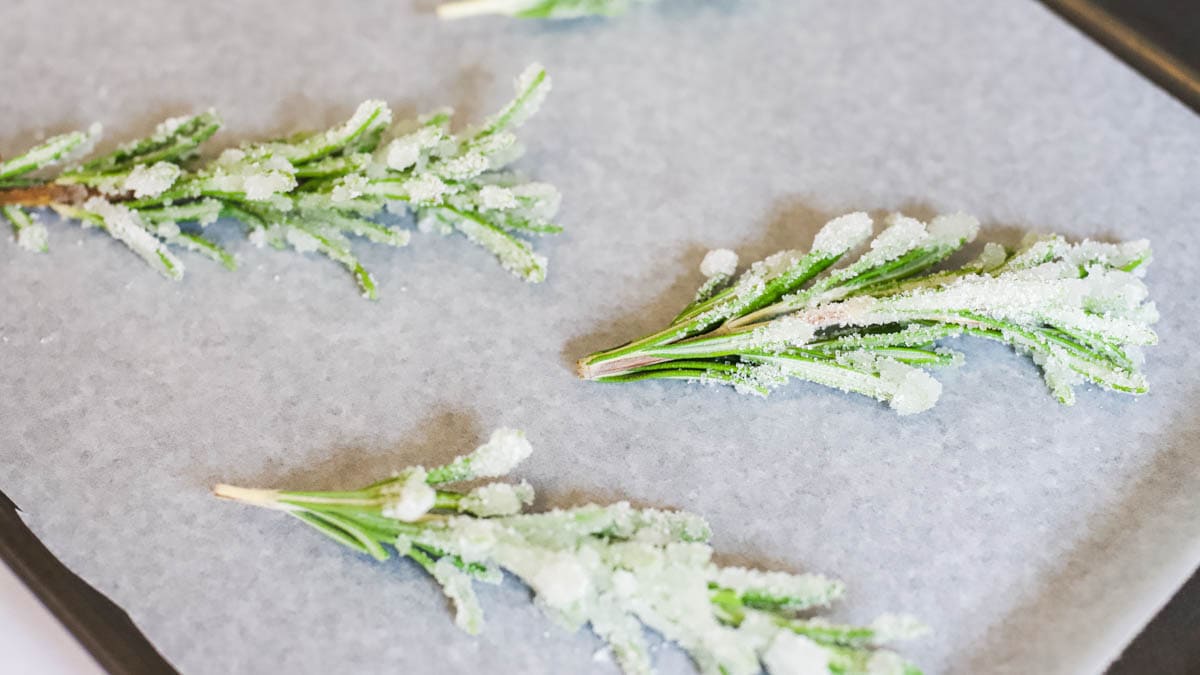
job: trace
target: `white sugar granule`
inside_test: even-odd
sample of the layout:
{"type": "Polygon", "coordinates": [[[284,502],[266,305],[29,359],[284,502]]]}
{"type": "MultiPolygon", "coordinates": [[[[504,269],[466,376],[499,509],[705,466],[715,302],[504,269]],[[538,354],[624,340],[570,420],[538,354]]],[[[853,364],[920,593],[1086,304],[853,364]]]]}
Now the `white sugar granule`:
{"type": "Polygon", "coordinates": [[[560,553],[533,574],[529,582],[544,602],[551,607],[564,610],[584,599],[590,591],[591,583],[588,575],[582,564],[571,555],[566,553],[560,553]]]}
{"type": "Polygon", "coordinates": [[[478,199],[479,204],[483,209],[490,210],[502,210],[511,209],[518,206],[518,202],[512,190],[503,187],[492,185],[486,185],[479,190],[478,199]]]}
{"type": "Polygon", "coordinates": [[[15,207],[4,212],[12,221],[16,230],[15,237],[18,244],[23,249],[34,252],[45,252],[48,248],[48,232],[44,225],[39,221],[37,215],[15,207]]]}
{"type": "Polygon", "coordinates": [[[383,516],[407,522],[413,522],[425,515],[434,505],[436,498],[436,491],[426,483],[426,471],[418,467],[410,470],[405,479],[398,487],[398,493],[384,504],[381,510],[383,516]]]}
{"type": "Polygon", "coordinates": [[[297,252],[304,253],[317,251],[320,247],[320,242],[313,236],[307,232],[295,228],[289,227],[286,231],[286,240],[297,252]]]}
{"type": "Polygon", "coordinates": [[[872,234],[873,222],[869,215],[863,212],[855,212],[835,218],[824,225],[814,238],[812,249],[814,253],[820,253],[834,255],[839,255],[863,242],[872,234]]]}
{"type": "Polygon", "coordinates": [[[925,225],[919,220],[896,213],[889,216],[887,220],[888,227],[871,243],[871,252],[867,255],[873,260],[883,262],[892,260],[924,243],[928,236],[925,225]]]}
{"type": "Polygon", "coordinates": [[[332,190],[330,196],[331,201],[338,203],[349,202],[363,194],[367,186],[367,177],[357,174],[351,174],[343,178],[332,190]]]}
{"type": "Polygon", "coordinates": [[[829,675],[829,654],[825,649],[809,638],[786,631],[780,631],[762,656],[762,661],[770,675],[829,675]]]}
{"type": "Polygon", "coordinates": [[[411,201],[419,203],[438,203],[448,188],[444,182],[435,176],[429,175],[421,175],[404,182],[404,189],[408,194],[411,201]]]}
{"type": "Polygon", "coordinates": [[[412,133],[393,140],[387,147],[386,162],[389,168],[396,171],[403,171],[417,163],[423,151],[430,149],[439,143],[443,139],[441,130],[433,126],[426,126],[412,133]]]}
{"type": "Polygon", "coordinates": [[[444,162],[436,169],[438,174],[452,180],[465,180],[479,175],[489,168],[489,163],[486,157],[478,152],[472,151],[444,162]]]}
{"type": "Polygon", "coordinates": [[[880,378],[893,390],[888,404],[900,415],[914,414],[929,409],[938,401],[942,388],[942,384],[924,371],[893,361],[884,361],[880,363],[880,378]]]}
{"type": "Polygon", "coordinates": [[[469,457],[469,467],[474,477],[497,477],[507,474],[532,453],[532,448],[522,431],[509,428],[500,428],[493,432],[487,443],[476,449],[469,457]]]}
{"type": "Polygon", "coordinates": [[[931,236],[943,242],[950,243],[957,243],[961,241],[969,242],[974,240],[978,232],[980,224],[976,218],[963,213],[957,213],[946,215],[940,215],[934,218],[928,225],[928,231],[931,236]]]}
{"type": "Polygon", "coordinates": [[[460,504],[460,509],[481,517],[490,517],[515,514],[520,512],[524,506],[533,502],[533,488],[526,483],[515,485],[503,483],[492,483],[474,489],[463,498],[460,504]]]}
{"type": "Polygon", "coordinates": [[[529,216],[537,219],[548,220],[556,215],[561,204],[561,193],[552,185],[546,183],[532,182],[512,187],[511,191],[525,209],[529,216]]]}
{"type": "Polygon", "coordinates": [[[456,611],[455,623],[459,628],[472,635],[478,634],[483,626],[483,614],[471,584],[471,578],[456,567],[450,557],[441,557],[434,566],[432,573],[434,577],[441,585],[446,596],[453,602],[456,611]]]}
{"type": "Polygon", "coordinates": [[[1003,246],[995,242],[987,242],[980,254],[973,264],[979,269],[983,271],[993,270],[1003,264],[1007,258],[1007,251],[1003,246]]]}
{"type": "Polygon", "coordinates": [[[270,199],[273,195],[291,190],[295,185],[295,179],[286,173],[272,172],[251,175],[244,178],[243,189],[247,199],[254,201],[262,201],[270,199]]]}
{"type": "Polygon", "coordinates": [[[34,221],[20,229],[16,236],[16,240],[19,246],[27,251],[40,252],[45,252],[48,248],[48,232],[44,224],[34,221]]]}
{"type": "Polygon", "coordinates": [[[159,162],[151,166],[138,165],[129,173],[124,182],[124,190],[133,192],[136,198],[143,198],[156,197],[164,192],[174,184],[183,171],[176,165],[168,162],[159,162]]]}
{"type": "Polygon", "coordinates": [[[735,273],[738,262],[738,256],[734,251],[727,249],[714,249],[707,252],[700,265],[700,271],[706,277],[712,277],[720,275],[730,276],[735,273]]]}

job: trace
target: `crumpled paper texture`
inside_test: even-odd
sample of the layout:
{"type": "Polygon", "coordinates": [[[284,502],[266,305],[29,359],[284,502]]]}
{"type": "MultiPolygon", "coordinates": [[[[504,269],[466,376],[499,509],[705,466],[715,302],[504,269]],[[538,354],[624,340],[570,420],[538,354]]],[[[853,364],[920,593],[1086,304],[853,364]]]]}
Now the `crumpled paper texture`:
{"type": "MultiPolygon", "coordinates": [[[[838,575],[850,589],[834,616],[862,620],[892,609],[922,616],[937,632],[902,649],[932,673],[1094,673],[1116,655],[1200,561],[1197,350],[1200,119],[1034,2],[784,2],[667,0],[614,21],[550,25],[494,19],[441,24],[428,3],[405,0],[195,2],[10,0],[0,8],[0,153],[13,154],[36,136],[103,120],[108,146],[149,130],[159,118],[215,105],[228,122],[212,148],[338,121],[366,97],[383,97],[408,114],[449,103],[474,122],[506,100],[510,79],[535,59],[549,67],[556,90],[523,134],[530,151],[519,166],[563,189],[565,235],[537,243],[552,261],[548,283],[533,287],[508,276],[486,253],[459,239],[417,234],[410,248],[358,247],[380,281],[380,302],[361,301],[345,271],[326,259],[255,249],[220,223],[243,268],[232,274],[192,254],[182,283],[166,282],[104,234],[50,219],[51,253],[37,256],[0,241],[0,485],[26,512],[31,526],[66,563],[125,608],[168,659],[185,673],[268,672],[615,672],[590,633],[569,634],[543,617],[518,583],[480,589],[489,624],[478,639],[458,632],[438,587],[411,563],[379,564],[343,550],[291,519],[211,499],[213,482],[304,488],[355,486],[412,463],[434,464],[472,448],[503,423],[526,429],[536,452],[520,473],[539,489],[539,507],[617,500],[692,510],[711,520],[722,562],[838,575]],[[804,247],[825,218],[857,209],[922,215],[962,209],[982,219],[985,237],[1012,244],[1030,229],[1105,239],[1151,238],[1157,254],[1147,279],[1162,311],[1161,346],[1147,351],[1152,393],[1142,399],[1088,389],[1072,409],[1055,404],[1030,361],[999,345],[960,341],[968,364],[939,374],[946,391],[933,411],[904,419],[871,400],[797,383],[764,400],[676,382],[609,386],[575,380],[574,359],[658,328],[691,298],[707,248],[734,247],[746,262],[785,247],[804,247]]],[[[663,673],[692,671],[680,651],[664,646],[656,656],[663,673]]]]}

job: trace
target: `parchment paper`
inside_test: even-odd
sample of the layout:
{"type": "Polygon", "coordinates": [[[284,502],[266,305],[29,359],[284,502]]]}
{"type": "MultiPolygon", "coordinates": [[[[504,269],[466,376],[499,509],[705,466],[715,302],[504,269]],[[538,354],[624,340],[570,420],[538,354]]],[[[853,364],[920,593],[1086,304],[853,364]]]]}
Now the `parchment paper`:
{"type": "MultiPolygon", "coordinates": [[[[1200,562],[1197,317],[1200,119],[1033,2],[664,2],[615,21],[549,25],[498,20],[438,23],[429,4],[406,0],[185,2],[7,0],[0,9],[0,153],[17,152],[36,134],[107,122],[109,144],[148,131],[159,118],[215,105],[229,122],[213,147],[338,121],[366,97],[384,97],[406,114],[450,103],[475,121],[506,100],[510,79],[534,59],[549,67],[556,90],[523,135],[530,150],[520,167],[562,188],[567,235],[538,243],[553,265],[546,285],[523,285],[465,240],[418,234],[409,248],[358,247],[380,281],[381,301],[362,301],[345,272],[329,260],[255,249],[222,224],[243,265],[235,274],[189,254],[186,280],[168,283],[103,234],[53,222],[48,256],[0,242],[0,485],[27,513],[32,527],[63,560],[124,608],[182,672],[615,672],[587,631],[572,636],[543,618],[518,583],[480,590],[489,625],[477,640],[457,631],[440,590],[411,563],[379,564],[345,551],[293,520],[209,498],[212,482],[305,488],[356,486],[409,463],[433,464],[473,447],[502,423],[525,428],[537,451],[522,473],[540,490],[539,507],[615,500],[692,510],[710,518],[723,561],[839,575],[850,589],[835,616],[865,620],[884,610],[913,612],[937,631],[903,650],[932,673],[1093,673],[1108,663],[1200,562]],[[1150,237],[1158,254],[1147,279],[1162,310],[1161,345],[1147,352],[1152,394],[1140,399],[1087,389],[1073,409],[1055,404],[1030,361],[999,345],[961,342],[967,366],[938,374],[946,391],[933,411],[906,419],[867,399],[798,383],[764,400],[671,382],[609,387],[575,380],[573,360],[662,326],[692,295],[705,249],[735,247],[746,262],[784,247],[803,247],[826,217],[857,210],[971,211],[985,223],[984,237],[1013,243],[1029,229],[1111,239],[1150,237]]],[[[682,652],[664,646],[656,655],[662,672],[690,672],[682,652]]]]}

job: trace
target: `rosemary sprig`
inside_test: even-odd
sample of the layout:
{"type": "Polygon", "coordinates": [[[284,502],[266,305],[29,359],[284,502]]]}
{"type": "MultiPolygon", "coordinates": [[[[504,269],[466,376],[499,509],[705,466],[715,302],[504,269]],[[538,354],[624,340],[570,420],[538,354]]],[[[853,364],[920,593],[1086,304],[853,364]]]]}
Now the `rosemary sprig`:
{"type": "Polygon", "coordinates": [[[504,569],[532,587],[540,607],[566,627],[588,625],[607,642],[624,671],[635,675],[654,672],[643,625],[684,647],[704,673],[747,675],[765,668],[771,673],[916,674],[920,671],[883,645],[921,635],[927,629],[910,617],[886,615],[868,626],[837,625],[801,614],[828,604],[842,595],[843,584],[820,575],[767,572],[713,564],[707,522],[689,513],[633,508],[625,501],[608,506],[590,505],[535,514],[521,513],[534,499],[530,485],[490,482],[465,492],[446,488],[455,482],[504,476],[532,452],[522,432],[500,428],[477,450],[437,468],[411,467],[386,480],[356,490],[336,492],[262,490],[219,485],[214,490],[219,497],[283,511],[351,549],[386,561],[393,553],[416,561],[439,582],[456,609],[456,624],[473,635],[482,629],[482,614],[471,582],[498,583],[504,569]]]}
{"type": "Polygon", "coordinates": [[[1033,356],[1054,396],[1065,405],[1074,403],[1074,386],[1087,381],[1111,390],[1137,394],[1147,391],[1138,347],[1158,341],[1151,327],[1158,315],[1140,278],[1151,255],[1145,240],[1114,244],[1086,241],[1071,245],[1060,236],[1030,237],[1014,252],[990,242],[977,259],[958,268],[937,272],[930,270],[976,237],[978,221],[966,215],[940,216],[928,224],[896,214],[866,252],[851,264],[833,267],[872,235],[873,223],[865,213],[854,213],[832,220],[817,234],[811,252],[787,251],[772,255],[735,278],[737,256],[729,251],[711,251],[702,268],[708,278],[693,301],[665,329],[625,345],[588,356],[577,363],[581,378],[606,382],[673,379],[733,385],[738,391],[764,395],[794,377],[887,401],[899,414],[919,413],[935,404],[942,386],[921,368],[959,364],[961,355],[935,346],[939,340],[967,335],[1001,341],[1033,356]]]}
{"type": "Polygon", "coordinates": [[[481,126],[452,134],[449,111],[440,111],[413,121],[393,123],[390,108],[381,101],[364,101],[349,120],[325,131],[227,149],[212,161],[196,161],[196,150],[220,128],[220,120],[212,111],[164,121],[153,134],[50,177],[34,177],[42,170],[88,152],[100,128],[57,136],[19,156],[0,163],[0,211],[12,223],[18,244],[30,250],[45,251],[47,232],[30,209],[46,206],[86,227],[100,228],[135,252],[165,277],[181,279],[185,268],[174,249],[189,249],[233,269],[234,257],[202,233],[206,226],[225,216],[243,222],[253,243],[322,254],[346,266],[368,298],[377,297],[375,279],[360,263],[351,248],[351,236],[386,245],[405,246],[410,233],[372,220],[386,208],[413,211],[420,227],[446,233],[457,232],[493,253],[506,269],[531,283],[544,280],[547,260],[534,252],[525,238],[560,232],[551,221],[559,204],[558,192],[548,184],[527,182],[504,169],[522,154],[513,131],[535,112],[551,86],[544,68],[533,64],[516,81],[516,98],[481,126]]]}
{"type": "Polygon", "coordinates": [[[502,15],[519,18],[544,19],[571,19],[591,16],[610,17],[622,14],[635,4],[647,3],[654,0],[460,0],[439,5],[437,9],[439,17],[446,19],[456,19],[484,15],[502,15]]]}

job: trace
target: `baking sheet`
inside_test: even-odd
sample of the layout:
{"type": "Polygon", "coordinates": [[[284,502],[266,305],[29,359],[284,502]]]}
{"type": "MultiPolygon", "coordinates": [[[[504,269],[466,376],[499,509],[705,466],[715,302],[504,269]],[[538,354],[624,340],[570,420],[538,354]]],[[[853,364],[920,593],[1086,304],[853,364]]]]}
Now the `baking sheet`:
{"type": "MultiPolygon", "coordinates": [[[[212,482],[323,488],[358,485],[408,463],[435,463],[472,447],[501,423],[525,428],[536,449],[523,474],[540,489],[539,507],[617,500],[698,511],[712,521],[722,561],[837,574],[850,589],[836,616],[861,620],[892,609],[921,615],[937,632],[904,650],[930,672],[1090,672],[1104,667],[1200,562],[1200,493],[1194,303],[1200,119],[1035,3],[665,2],[617,21],[548,25],[492,20],[439,24],[425,2],[68,3],[7,1],[0,10],[0,153],[13,153],[35,135],[103,120],[112,142],[147,131],[158,118],[215,105],[229,123],[213,146],[335,122],[366,97],[385,97],[404,113],[451,103],[473,121],[504,101],[509,79],[534,59],[547,65],[557,86],[523,137],[531,150],[520,166],[564,191],[567,235],[538,244],[552,261],[547,284],[527,287],[465,241],[418,234],[408,249],[359,248],[380,281],[381,302],[360,301],[344,272],[330,261],[254,249],[228,230],[243,269],[234,275],[191,255],[185,281],[168,283],[103,234],[52,223],[50,255],[37,256],[0,244],[0,486],[25,509],[30,526],[64,562],[126,609],[165,656],[186,673],[354,670],[365,672],[614,671],[589,633],[566,634],[538,613],[519,584],[480,588],[489,625],[479,639],[459,633],[436,585],[408,563],[378,564],[342,550],[296,522],[207,497],[212,482]],[[607,387],[574,380],[573,359],[657,328],[691,297],[705,249],[732,246],[748,260],[784,247],[804,246],[827,217],[856,209],[930,214],[962,208],[982,218],[985,236],[1012,243],[1028,229],[1104,238],[1151,238],[1158,254],[1147,279],[1164,315],[1146,368],[1154,391],[1143,399],[1087,390],[1073,409],[1053,403],[1032,364],[997,345],[961,342],[967,366],[939,374],[946,391],[933,411],[905,419],[866,399],[799,383],[762,400],[672,382],[607,387]]],[[[682,653],[665,647],[656,656],[662,672],[689,672],[682,653]]]]}

